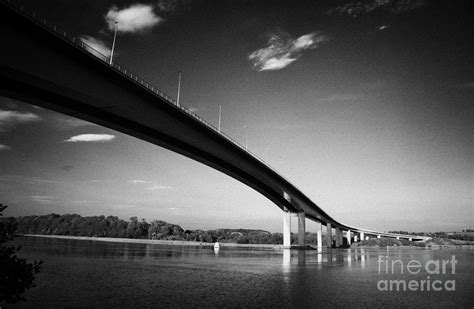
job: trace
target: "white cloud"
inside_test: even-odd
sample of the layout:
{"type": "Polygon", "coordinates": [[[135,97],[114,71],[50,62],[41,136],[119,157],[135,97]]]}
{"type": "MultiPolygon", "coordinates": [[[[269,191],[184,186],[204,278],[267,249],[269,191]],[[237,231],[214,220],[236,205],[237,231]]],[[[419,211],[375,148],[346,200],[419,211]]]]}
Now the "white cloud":
{"type": "Polygon", "coordinates": [[[296,58],[290,58],[290,54],[286,54],[282,56],[269,58],[264,60],[260,65],[259,71],[270,70],[276,70],[285,68],[287,66],[293,62],[296,61],[296,58]]]}
{"type": "Polygon", "coordinates": [[[14,126],[15,124],[33,122],[40,121],[41,119],[42,118],[37,115],[29,112],[23,113],[17,111],[7,110],[0,110],[0,130],[1,132],[4,127],[14,126]]]}
{"type": "Polygon", "coordinates": [[[129,183],[136,184],[147,184],[151,182],[144,180],[132,180],[128,182],[131,182],[129,183]]]}
{"type": "Polygon", "coordinates": [[[129,32],[131,33],[143,30],[154,26],[163,21],[163,18],[156,15],[153,11],[153,5],[135,4],[121,10],[120,10],[115,6],[109,9],[105,17],[109,30],[113,31],[115,26],[115,22],[117,22],[117,32],[129,32]]]}
{"type": "Polygon", "coordinates": [[[34,196],[30,196],[30,199],[35,202],[45,204],[52,203],[55,198],[53,196],[49,196],[45,195],[46,196],[38,195],[32,195],[34,196]]]}
{"type": "Polygon", "coordinates": [[[172,189],[172,187],[160,185],[154,185],[146,189],[151,191],[164,190],[168,190],[172,189]]]}
{"type": "Polygon", "coordinates": [[[6,145],[0,144],[0,151],[4,151],[11,150],[11,147],[6,145]]]}
{"type": "Polygon", "coordinates": [[[293,44],[295,50],[302,50],[313,47],[314,43],[315,43],[314,38],[314,33],[310,33],[312,34],[303,35],[296,39],[293,44]]]}
{"type": "Polygon", "coordinates": [[[67,142],[107,142],[112,140],[116,137],[114,135],[104,134],[82,134],[80,135],[74,136],[64,141],[67,142]]]}
{"type": "Polygon", "coordinates": [[[137,179],[128,181],[130,183],[136,185],[149,185],[146,189],[146,190],[151,191],[170,190],[174,188],[167,186],[154,184],[153,182],[145,180],[140,179],[137,179]]]}
{"type": "Polygon", "coordinates": [[[268,42],[268,46],[257,50],[251,53],[248,57],[253,63],[254,68],[259,71],[272,70],[278,70],[284,68],[298,59],[302,52],[308,49],[312,49],[317,47],[328,40],[327,36],[317,32],[303,35],[295,39],[290,38],[286,35],[271,34],[268,42]]]}
{"type": "Polygon", "coordinates": [[[22,176],[14,175],[7,175],[5,176],[0,176],[0,181],[6,181],[19,182],[32,184],[37,183],[47,183],[58,184],[61,182],[48,179],[43,179],[35,177],[22,176]]]}
{"type": "Polygon", "coordinates": [[[82,35],[80,39],[86,44],[103,55],[107,57],[110,57],[111,52],[111,48],[110,48],[102,41],[98,39],[91,36],[86,35],[82,35]]]}

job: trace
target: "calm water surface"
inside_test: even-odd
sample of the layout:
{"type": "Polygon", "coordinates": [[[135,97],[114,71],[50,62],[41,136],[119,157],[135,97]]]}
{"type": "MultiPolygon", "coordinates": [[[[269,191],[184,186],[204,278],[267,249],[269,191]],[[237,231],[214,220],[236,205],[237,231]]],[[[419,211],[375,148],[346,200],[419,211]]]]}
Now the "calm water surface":
{"type": "MultiPolygon", "coordinates": [[[[351,308],[421,307],[426,308],[474,308],[474,281],[473,250],[465,249],[440,250],[399,248],[390,250],[382,249],[334,249],[321,252],[311,251],[261,249],[221,248],[218,254],[209,248],[147,244],[119,243],[36,237],[20,237],[15,242],[23,246],[19,255],[31,259],[42,259],[44,263],[41,273],[37,277],[37,286],[26,293],[27,301],[13,307],[49,308],[64,307],[179,307],[184,308],[199,307],[308,308],[342,307],[351,308]],[[455,291],[427,291],[416,291],[404,290],[380,291],[377,284],[381,280],[426,280],[428,275],[431,281],[440,280],[443,285],[446,281],[455,280],[455,291]],[[448,263],[446,274],[427,274],[424,265],[429,261],[451,260],[454,255],[456,260],[455,274],[448,263]],[[423,268],[418,274],[407,273],[406,264],[412,260],[419,261],[423,268]],[[388,256],[388,260],[401,260],[395,264],[394,272],[378,262],[379,256],[388,256]],[[402,262],[405,266],[404,273],[400,274],[402,262]]],[[[430,270],[435,270],[436,265],[430,265],[430,270]]]]}

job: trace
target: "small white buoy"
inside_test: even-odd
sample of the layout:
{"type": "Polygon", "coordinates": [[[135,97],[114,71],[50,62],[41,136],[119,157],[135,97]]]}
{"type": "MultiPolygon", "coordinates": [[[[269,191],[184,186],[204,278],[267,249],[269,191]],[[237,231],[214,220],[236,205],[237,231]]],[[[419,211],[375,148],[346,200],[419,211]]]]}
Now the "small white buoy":
{"type": "Polygon", "coordinates": [[[215,255],[218,255],[220,248],[220,246],[218,242],[217,241],[214,245],[214,251],[215,255]]]}

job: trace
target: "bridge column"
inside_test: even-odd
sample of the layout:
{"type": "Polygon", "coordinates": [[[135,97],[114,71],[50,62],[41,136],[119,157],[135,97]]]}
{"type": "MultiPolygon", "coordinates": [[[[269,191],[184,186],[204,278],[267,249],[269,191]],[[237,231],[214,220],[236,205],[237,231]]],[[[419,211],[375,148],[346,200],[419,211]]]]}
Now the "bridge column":
{"type": "Polygon", "coordinates": [[[381,236],[382,235],[377,235],[377,239],[378,237],[380,240],[381,236]]]}
{"type": "Polygon", "coordinates": [[[341,245],[340,241],[341,239],[341,232],[340,227],[336,227],[335,230],[335,244],[336,248],[339,248],[341,245]]]}
{"type": "Polygon", "coordinates": [[[327,242],[327,247],[330,248],[332,247],[332,230],[331,223],[327,223],[326,226],[327,230],[326,234],[327,242]]]}
{"type": "Polygon", "coordinates": [[[291,213],[288,211],[284,211],[283,214],[283,246],[289,248],[291,245],[291,213]]]}
{"type": "Polygon", "coordinates": [[[358,237],[354,232],[354,241],[355,243],[358,242],[358,237]]]}
{"type": "Polygon", "coordinates": [[[321,222],[320,227],[320,228],[317,232],[317,249],[318,251],[322,251],[322,238],[323,226],[321,222]]]}
{"type": "Polygon", "coordinates": [[[351,243],[351,231],[349,230],[348,231],[347,229],[346,234],[347,243],[350,247],[351,243]]]}
{"type": "Polygon", "coordinates": [[[360,232],[360,241],[366,240],[365,239],[365,237],[364,232],[360,232]]]}
{"type": "Polygon", "coordinates": [[[298,212],[298,246],[304,247],[305,245],[305,213],[303,212],[298,212]]]}

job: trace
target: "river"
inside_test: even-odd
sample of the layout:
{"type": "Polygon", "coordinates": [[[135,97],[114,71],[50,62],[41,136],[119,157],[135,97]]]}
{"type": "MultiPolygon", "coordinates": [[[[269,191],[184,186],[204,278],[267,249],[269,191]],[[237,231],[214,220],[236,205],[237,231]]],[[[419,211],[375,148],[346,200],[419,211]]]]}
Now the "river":
{"type": "Polygon", "coordinates": [[[212,308],[332,308],[336,307],[353,308],[421,308],[474,308],[474,266],[473,261],[474,253],[472,249],[445,249],[399,248],[381,249],[377,248],[324,250],[321,254],[314,250],[294,250],[221,247],[220,251],[196,246],[179,246],[33,237],[19,237],[14,242],[23,246],[18,256],[44,261],[41,272],[37,275],[36,286],[25,293],[27,300],[11,308],[106,307],[188,308],[193,307],[212,308]]]}

